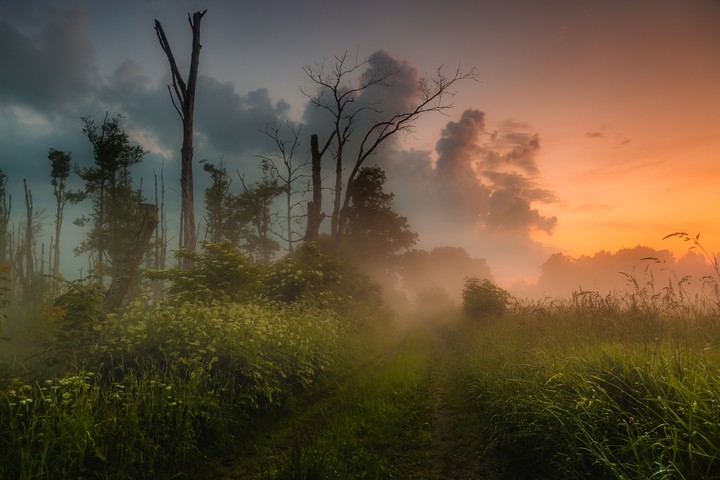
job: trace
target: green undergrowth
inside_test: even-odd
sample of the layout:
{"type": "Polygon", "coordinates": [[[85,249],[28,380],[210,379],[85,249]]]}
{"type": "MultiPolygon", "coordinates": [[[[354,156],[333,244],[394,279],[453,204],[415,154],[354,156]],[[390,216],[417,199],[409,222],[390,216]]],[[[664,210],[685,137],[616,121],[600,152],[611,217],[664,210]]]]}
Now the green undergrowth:
{"type": "Polygon", "coordinates": [[[0,391],[0,478],[15,479],[68,478],[174,478],[203,462],[205,457],[240,444],[251,418],[284,407],[324,378],[340,357],[344,321],[328,310],[279,304],[249,305],[229,302],[204,304],[170,301],[154,305],[138,303],[121,316],[111,316],[97,328],[98,342],[91,355],[69,372],[48,378],[14,379],[0,391]]]}
{"type": "Polygon", "coordinates": [[[551,309],[536,306],[518,308],[503,318],[474,326],[472,346],[465,350],[465,370],[468,375],[467,395],[473,400],[476,414],[486,426],[487,445],[486,454],[499,459],[506,478],[609,479],[661,478],[666,479],[707,479],[720,477],[720,324],[715,314],[686,311],[665,312],[628,309],[581,308],[558,305],[551,309]]]}

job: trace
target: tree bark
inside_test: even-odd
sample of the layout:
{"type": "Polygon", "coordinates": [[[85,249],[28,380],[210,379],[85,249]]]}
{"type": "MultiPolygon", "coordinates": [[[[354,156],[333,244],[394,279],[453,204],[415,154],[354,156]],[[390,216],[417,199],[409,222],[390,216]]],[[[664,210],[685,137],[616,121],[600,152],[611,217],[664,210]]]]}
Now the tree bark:
{"type": "Polygon", "coordinates": [[[308,212],[306,230],[304,240],[306,243],[317,241],[319,234],[319,229],[321,222],[325,219],[325,214],[321,213],[322,203],[322,188],[321,167],[322,153],[319,149],[318,135],[311,135],[311,158],[312,184],[313,200],[308,202],[308,212]]]}
{"type": "Polygon", "coordinates": [[[145,253],[149,245],[158,222],[158,217],[157,206],[153,204],[142,204],[144,211],[144,216],[139,230],[137,233],[131,249],[127,252],[118,271],[118,274],[114,277],[106,295],[104,306],[106,312],[111,313],[118,309],[129,290],[133,279],[136,275],[140,264],[145,253]]]}

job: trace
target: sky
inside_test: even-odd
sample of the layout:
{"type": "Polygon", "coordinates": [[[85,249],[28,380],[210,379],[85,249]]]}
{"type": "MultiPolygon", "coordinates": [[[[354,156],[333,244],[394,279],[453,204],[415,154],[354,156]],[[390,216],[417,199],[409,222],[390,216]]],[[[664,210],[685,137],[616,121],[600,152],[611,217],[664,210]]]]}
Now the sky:
{"type": "MultiPolygon", "coordinates": [[[[37,206],[52,211],[47,154],[49,147],[72,152],[74,162],[86,166],[92,157],[80,117],[122,113],[126,130],[148,153],[138,174],[149,196],[154,173],[164,169],[170,204],[177,187],[181,126],[166,89],[170,71],[153,29],[153,19],[160,19],[182,68],[188,65],[191,35],[186,14],[207,9],[202,21],[202,47],[196,116],[196,157],[226,162],[231,170],[250,174],[257,170],[257,155],[272,152],[267,140],[259,131],[270,117],[284,117],[303,125],[303,134],[325,134],[325,125],[303,95],[314,87],[302,69],[347,54],[352,61],[368,60],[367,69],[391,62],[402,67],[399,81],[411,86],[440,67],[446,72],[476,70],[477,80],[458,83],[450,110],[421,117],[412,133],[398,138],[372,159],[388,173],[387,189],[395,194],[395,207],[420,234],[420,247],[459,246],[488,262],[496,278],[504,282],[535,278],[550,255],[561,253],[575,257],[642,245],[683,255],[689,245],[663,236],[679,230],[700,234],[708,250],[720,249],[720,217],[714,212],[720,201],[720,1],[712,0],[661,0],[609,1],[559,0],[394,1],[332,2],[322,0],[249,2],[176,0],[80,1],[0,0],[0,38],[3,72],[0,76],[0,166],[10,179],[14,214],[22,212],[22,178],[27,178],[37,206]]],[[[68,249],[83,234],[70,222],[80,207],[72,207],[67,213],[63,241],[68,249]]],[[[414,101],[407,91],[385,99],[400,104],[414,101]]],[[[45,234],[52,230],[49,212],[45,234]]]]}

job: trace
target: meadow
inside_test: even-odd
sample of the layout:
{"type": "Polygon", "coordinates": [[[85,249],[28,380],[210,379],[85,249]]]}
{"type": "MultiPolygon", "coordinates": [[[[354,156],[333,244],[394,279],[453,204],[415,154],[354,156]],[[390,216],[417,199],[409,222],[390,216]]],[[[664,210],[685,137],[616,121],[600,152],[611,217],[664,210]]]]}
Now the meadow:
{"type": "Polygon", "coordinates": [[[62,305],[50,310],[65,357],[50,367],[30,371],[7,365],[0,376],[0,479],[84,478],[367,479],[511,478],[696,479],[720,478],[720,320],[711,294],[691,300],[668,288],[655,295],[645,288],[606,296],[582,291],[565,300],[519,301],[489,282],[469,279],[461,306],[436,294],[419,297],[417,309],[399,315],[378,302],[371,284],[320,256],[279,265],[269,272],[249,274],[241,259],[210,247],[194,272],[162,274],[171,286],[162,302],[141,296],[119,313],[99,317],[91,305],[97,291],[75,285],[62,305]],[[254,294],[231,297],[238,284],[253,285],[254,294]],[[197,288],[210,277],[215,288],[197,288]]]}

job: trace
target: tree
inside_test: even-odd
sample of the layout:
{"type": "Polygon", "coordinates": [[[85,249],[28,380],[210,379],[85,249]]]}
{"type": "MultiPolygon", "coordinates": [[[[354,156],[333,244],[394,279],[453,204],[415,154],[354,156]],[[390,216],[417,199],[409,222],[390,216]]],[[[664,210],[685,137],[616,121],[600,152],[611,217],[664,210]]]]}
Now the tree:
{"type": "Polygon", "coordinates": [[[264,177],[261,181],[249,186],[245,182],[243,176],[238,173],[243,190],[236,198],[234,207],[251,226],[254,231],[247,231],[244,238],[245,242],[244,248],[251,254],[261,259],[264,264],[268,266],[273,255],[279,248],[279,243],[271,237],[274,218],[271,208],[273,201],[285,191],[276,181],[268,177],[264,177]]]}
{"type": "Polygon", "coordinates": [[[24,241],[19,243],[21,246],[18,253],[23,260],[18,260],[18,265],[23,292],[26,297],[32,290],[35,273],[34,257],[35,251],[35,220],[32,193],[28,186],[26,179],[23,179],[23,183],[26,212],[24,241]]]}
{"type": "Polygon", "coordinates": [[[354,257],[370,263],[383,263],[401,251],[410,248],[417,242],[418,234],[411,230],[406,217],[398,215],[393,209],[392,204],[395,194],[383,192],[383,187],[387,178],[384,171],[378,166],[360,168],[354,183],[354,187],[351,192],[350,203],[347,209],[347,223],[345,231],[345,245],[354,257]]]}
{"type": "Polygon", "coordinates": [[[292,201],[295,194],[301,194],[307,192],[297,188],[298,181],[305,176],[302,172],[309,162],[294,162],[296,152],[300,145],[299,139],[301,128],[296,128],[287,122],[285,126],[290,132],[288,138],[284,138],[282,133],[283,127],[276,121],[267,123],[263,132],[275,143],[278,153],[273,156],[260,156],[262,161],[261,166],[266,175],[273,179],[283,188],[285,194],[286,220],[285,218],[286,230],[278,235],[287,242],[288,252],[292,254],[294,243],[299,240],[294,239],[293,222],[298,218],[293,215],[293,211],[300,203],[292,201]]]}
{"type": "Polygon", "coordinates": [[[60,238],[65,206],[69,202],[74,202],[82,200],[82,192],[75,192],[67,190],[67,182],[71,169],[71,154],[51,148],[48,152],[48,158],[51,163],[51,184],[53,188],[53,192],[56,202],[55,225],[55,236],[52,245],[53,250],[52,255],[53,256],[50,269],[50,275],[55,277],[59,275],[60,257],[60,238]]]}
{"type": "Polygon", "coordinates": [[[7,182],[8,178],[6,173],[0,168],[0,264],[8,263],[10,259],[10,245],[11,235],[8,230],[11,210],[11,197],[7,191],[7,182]]]}
{"type": "Polygon", "coordinates": [[[328,139],[322,149],[319,148],[319,137],[315,134],[311,136],[311,169],[312,191],[312,200],[308,202],[307,209],[306,231],[303,240],[307,243],[317,242],[319,235],[319,228],[326,215],[322,211],[322,185],[321,168],[322,158],[329,147],[334,137],[334,132],[328,139]]]}
{"type": "Polygon", "coordinates": [[[481,280],[473,277],[466,280],[462,295],[462,310],[466,317],[472,320],[479,320],[502,316],[507,310],[512,298],[508,292],[492,283],[489,279],[481,280]]]}
{"type": "Polygon", "coordinates": [[[212,183],[211,186],[207,187],[204,192],[206,216],[205,220],[206,226],[206,239],[213,243],[219,243],[223,240],[228,238],[228,224],[229,220],[228,215],[231,209],[229,205],[231,196],[230,191],[230,186],[232,182],[229,176],[227,169],[221,160],[220,165],[215,165],[204,159],[200,162],[204,171],[210,175],[212,183]]]}
{"type": "Polygon", "coordinates": [[[89,225],[90,229],[81,245],[75,249],[76,254],[88,253],[97,266],[103,265],[113,278],[122,270],[122,260],[128,250],[134,243],[134,237],[144,216],[144,209],[140,207],[144,200],[143,194],[133,186],[130,168],[141,162],[145,151],[139,146],[131,145],[127,134],[122,129],[120,123],[121,116],[110,118],[106,115],[102,125],[97,126],[90,117],[85,117],[83,131],[93,146],[94,166],[78,169],[78,174],[85,183],[84,196],[92,201],[92,210],[90,214],[77,219],[75,223],[81,226],[89,225]]]}
{"type": "Polygon", "coordinates": [[[365,94],[377,94],[379,89],[390,89],[401,74],[400,64],[393,60],[386,66],[368,69],[361,74],[360,70],[381,56],[381,51],[364,62],[348,65],[348,53],[336,58],[332,70],[327,72],[323,63],[304,67],[305,73],[316,86],[315,94],[306,94],[312,105],[326,112],[332,124],[331,132],[335,156],[335,181],[333,209],[331,219],[331,236],[338,247],[343,236],[347,220],[348,209],[355,181],[360,169],[368,158],[377,152],[382,145],[398,133],[411,131],[420,117],[429,112],[443,112],[453,106],[446,99],[453,96],[452,88],[457,82],[467,79],[476,79],[476,71],[462,72],[459,68],[451,75],[447,77],[439,67],[434,77],[417,79],[414,104],[405,105],[396,111],[383,111],[382,101],[362,102],[365,94]],[[344,158],[351,139],[358,139],[357,148],[348,159],[344,158]],[[345,184],[343,180],[343,168],[346,160],[352,168],[345,184]]]}
{"type": "Polygon", "coordinates": [[[172,89],[168,86],[172,102],[181,119],[183,128],[183,141],[181,149],[181,218],[180,247],[193,251],[196,247],[196,233],[194,207],[193,178],[192,168],[195,94],[199,64],[201,46],[200,41],[200,26],[202,18],[207,10],[200,12],[195,12],[191,18],[188,13],[188,20],[193,34],[191,59],[187,82],[183,80],[161,23],[156,18],[155,23],[155,30],[161,47],[167,56],[170,67],[172,80],[172,89]]]}

